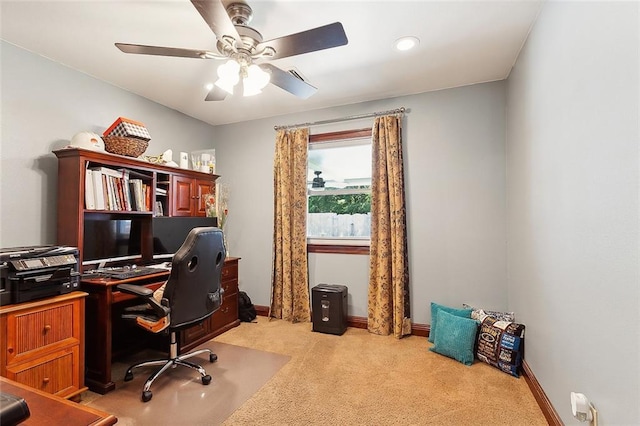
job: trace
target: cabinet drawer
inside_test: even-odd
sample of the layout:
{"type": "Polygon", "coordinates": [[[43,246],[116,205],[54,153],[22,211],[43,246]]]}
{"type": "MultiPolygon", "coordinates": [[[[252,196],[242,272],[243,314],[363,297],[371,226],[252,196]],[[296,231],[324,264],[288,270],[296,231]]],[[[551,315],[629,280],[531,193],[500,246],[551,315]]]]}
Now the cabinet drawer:
{"type": "Polygon", "coordinates": [[[233,279],[235,280],[228,281],[224,281],[220,284],[224,292],[224,297],[230,296],[238,292],[238,283],[237,279],[233,279]]]}
{"type": "Polygon", "coordinates": [[[23,359],[30,358],[46,352],[70,345],[78,344],[80,335],[79,313],[74,311],[78,309],[78,304],[71,302],[48,307],[29,310],[21,312],[7,314],[7,347],[6,360],[7,364],[19,362],[23,359]]]}
{"type": "Polygon", "coordinates": [[[228,262],[223,266],[221,276],[221,280],[223,281],[237,279],[238,277],[238,263],[236,262],[228,262]]]}
{"type": "Polygon", "coordinates": [[[29,362],[7,366],[7,377],[15,381],[52,394],[56,394],[63,397],[78,390],[79,376],[78,378],[79,364],[79,347],[75,346],[29,362]]]}
{"type": "Polygon", "coordinates": [[[214,316],[213,325],[214,330],[213,331],[225,326],[230,323],[235,322],[238,318],[238,297],[237,293],[229,296],[225,296],[223,303],[219,309],[212,315],[214,316]]]}

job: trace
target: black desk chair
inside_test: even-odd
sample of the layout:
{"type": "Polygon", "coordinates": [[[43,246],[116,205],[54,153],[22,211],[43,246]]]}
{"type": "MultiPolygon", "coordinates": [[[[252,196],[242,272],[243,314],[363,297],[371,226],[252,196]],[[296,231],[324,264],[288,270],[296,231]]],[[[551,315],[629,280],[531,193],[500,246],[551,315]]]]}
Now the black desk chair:
{"type": "Polygon", "coordinates": [[[223,235],[220,229],[212,227],[202,227],[192,229],[181,247],[173,257],[170,277],[165,284],[160,300],[154,299],[154,292],[142,286],[127,284],[118,284],[118,289],[125,293],[132,294],[145,299],[147,304],[128,308],[122,316],[126,319],[134,320],[137,325],[153,333],[166,332],[170,333],[170,350],[168,359],[148,361],[136,364],[128,368],[124,381],[133,380],[132,370],[139,367],[154,366],[162,366],[146,380],[142,393],[142,401],[147,402],[152,398],[151,386],[155,379],[170,367],[174,368],[179,365],[197,370],[201,374],[202,385],[209,385],[211,378],[202,367],[185,360],[203,353],[209,353],[209,362],[216,362],[217,356],[209,349],[204,349],[178,356],[177,347],[176,332],[202,322],[213,314],[221,306],[223,290],[220,285],[221,274],[226,254],[223,242],[223,235]]]}

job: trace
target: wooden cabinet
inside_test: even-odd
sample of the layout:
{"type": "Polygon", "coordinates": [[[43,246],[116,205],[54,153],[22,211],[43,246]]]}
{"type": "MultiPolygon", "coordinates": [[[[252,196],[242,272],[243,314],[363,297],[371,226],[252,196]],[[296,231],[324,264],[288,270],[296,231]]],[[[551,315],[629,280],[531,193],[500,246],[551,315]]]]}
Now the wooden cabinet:
{"type": "Polygon", "coordinates": [[[65,148],[54,152],[58,159],[57,216],[57,244],[79,247],[80,264],[85,266],[85,236],[103,230],[110,223],[115,226],[130,226],[137,240],[134,246],[112,248],[119,251],[136,250],[138,255],[127,263],[140,263],[151,262],[153,258],[153,247],[152,222],[157,201],[161,203],[164,216],[205,216],[204,193],[214,193],[217,175],[165,166],[119,155],[77,148],[65,148]],[[147,189],[145,198],[146,206],[141,212],[122,208],[98,210],[85,208],[86,192],[88,185],[87,169],[98,168],[126,175],[128,179],[139,179],[147,189]]]}
{"type": "Polygon", "coordinates": [[[223,301],[219,309],[203,323],[182,331],[180,334],[179,351],[181,353],[188,352],[197,346],[226,331],[240,324],[238,317],[238,274],[239,258],[228,257],[222,270],[221,285],[224,292],[223,301]]]}
{"type": "Polygon", "coordinates": [[[205,216],[206,211],[205,206],[205,194],[214,193],[214,188],[212,180],[206,180],[175,174],[171,178],[171,199],[170,216],[205,216]]]}
{"type": "Polygon", "coordinates": [[[0,352],[0,375],[42,391],[66,398],[75,397],[87,389],[84,385],[84,350],[85,292],[73,292],[64,295],[13,305],[7,305],[0,308],[0,332],[2,336],[0,352]]]}

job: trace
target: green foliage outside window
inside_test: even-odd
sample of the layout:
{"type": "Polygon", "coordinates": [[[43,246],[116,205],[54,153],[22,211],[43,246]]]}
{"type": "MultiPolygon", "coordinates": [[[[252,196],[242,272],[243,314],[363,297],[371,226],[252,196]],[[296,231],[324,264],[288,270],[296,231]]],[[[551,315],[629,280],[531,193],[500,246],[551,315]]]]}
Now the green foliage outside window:
{"type": "Polygon", "coordinates": [[[348,214],[366,214],[371,212],[371,194],[361,193],[359,194],[333,195],[309,196],[308,209],[308,213],[325,213],[348,214]]]}

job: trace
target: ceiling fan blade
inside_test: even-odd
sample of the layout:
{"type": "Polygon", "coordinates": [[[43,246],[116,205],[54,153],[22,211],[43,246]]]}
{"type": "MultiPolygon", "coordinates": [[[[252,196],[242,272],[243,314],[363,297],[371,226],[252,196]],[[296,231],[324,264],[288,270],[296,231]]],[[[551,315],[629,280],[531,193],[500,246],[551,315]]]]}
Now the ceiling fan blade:
{"type": "Polygon", "coordinates": [[[154,55],[162,56],[181,57],[202,59],[221,58],[222,56],[216,53],[210,51],[204,50],[178,48],[132,44],[120,43],[114,43],[123,53],[154,55]]]}
{"type": "Polygon", "coordinates": [[[303,99],[307,99],[317,91],[317,88],[309,84],[287,72],[269,63],[259,65],[271,73],[270,82],[271,83],[296,96],[303,99]]]}
{"type": "Polygon", "coordinates": [[[205,101],[221,101],[225,99],[228,93],[224,90],[215,85],[214,85],[212,89],[210,90],[205,99],[205,101]]]}
{"type": "Polygon", "coordinates": [[[213,32],[218,40],[224,43],[225,42],[224,37],[226,36],[231,37],[239,43],[241,39],[224,6],[221,0],[191,0],[191,2],[198,11],[207,24],[213,32]]]}
{"type": "Polygon", "coordinates": [[[324,26],[259,43],[256,47],[256,51],[260,51],[268,47],[275,49],[275,55],[269,59],[278,59],[316,51],[346,45],[348,41],[342,25],[339,21],[324,26]]]}

